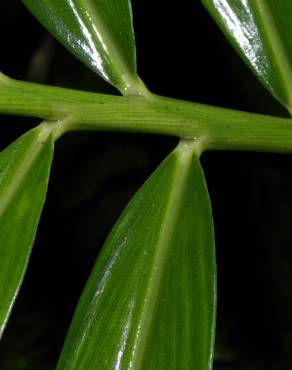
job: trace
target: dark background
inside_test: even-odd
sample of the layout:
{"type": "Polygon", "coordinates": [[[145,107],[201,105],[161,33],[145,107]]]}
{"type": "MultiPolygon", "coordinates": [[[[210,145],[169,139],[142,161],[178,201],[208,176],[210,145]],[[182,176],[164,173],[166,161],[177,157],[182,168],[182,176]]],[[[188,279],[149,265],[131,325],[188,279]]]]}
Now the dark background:
{"type": "MultiPolygon", "coordinates": [[[[76,303],[103,242],[121,211],[135,192],[175,145],[176,139],[159,136],[109,133],[76,133],[64,135],[57,143],[47,199],[25,281],[0,347],[0,370],[50,370],[54,369],[76,303]]],[[[218,274],[218,313],[215,370],[291,370],[292,360],[292,230],[291,226],[292,206],[292,157],[287,155],[231,152],[208,152],[202,157],[213,208],[217,246],[218,274]]],[[[158,2],[153,0],[143,1],[134,0],[133,7],[136,34],[139,74],[152,92],[167,96],[248,111],[285,116],[285,112],[263,88],[225,40],[199,1],[167,2],[167,8],[158,7],[158,2]]],[[[19,1],[11,0],[1,3],[0,18],[1,48],[0,69],[11,77],[79,89],[116,93],[51,38],[19,1]]],[[[4,148],[21,134],[37,124],[38,120],[1,116],[0,121],[0,150],[4,148]]]]}

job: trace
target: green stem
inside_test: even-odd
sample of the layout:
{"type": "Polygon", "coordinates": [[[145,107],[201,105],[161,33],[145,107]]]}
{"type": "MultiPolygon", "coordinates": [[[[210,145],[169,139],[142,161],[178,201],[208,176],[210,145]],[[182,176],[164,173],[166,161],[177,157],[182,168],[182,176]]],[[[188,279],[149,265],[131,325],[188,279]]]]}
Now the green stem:
{"type": "Polygon", "coordinates": [[[57,137],[68,131],[83,130],[116,131],[159,134],[175,136],[184,139],[200,139],[201,150],[248,150],[292,153],[292,120],[287,118],[281,118],[237,111],[171,99],[153,95],[146,97],[124,97],[85,92],[41,85],[18,81],[7,78],[0,85],[0,112],[5,114],[38,117],[48,121],[57,121],[55,132],[57,137]]]}

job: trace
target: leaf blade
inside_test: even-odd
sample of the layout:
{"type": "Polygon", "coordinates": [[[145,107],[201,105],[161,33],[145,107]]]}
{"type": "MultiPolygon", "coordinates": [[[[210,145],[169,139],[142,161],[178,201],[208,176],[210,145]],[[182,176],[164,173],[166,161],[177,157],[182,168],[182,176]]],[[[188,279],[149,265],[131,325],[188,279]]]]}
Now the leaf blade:
{"type": "Polygon", "coordinates": [[[76,56],[108,82],[112,84],[125,94],[130,94],[134,88],[143,89],[142,83],[137,75],[136,62],[136,54],[131,5],[129,0],[83,0],[41,0],[37,2],[33,0],[23,0],[24,3],[39,21],[67,48],[76,56]]]}
{"type": "Polygon", "coordinates": [[[115,226],[109,237],[90,277],[77,309],[57,367],[61,370],[88,369],[164,369],[211,368],[214,342],[214,333],[216,281],[213,228],[209,201],[202,171],[196,157],[181,145],[160,166],[135,196],[115,226]],[[200,271],[196,270],[199,260],[201,264],[200,271]],[[196,195],[193,189],[194,182],[197,186],[196,195]],[[197,220],[201,231],[197,233],[197,220]],[[168,337],[171,345],[169,349],[168,337]],[[165,357],[166,352],[170,358],[165,357]]]}
{"type": "Polygon", "coordinates": [[[45,198],[48,181],[50,167],[53,154],[53,143],[50,135],[44,132],[41,126],[30,131],[19,138],[0,154],[0,271],[0,338],[3,333],[22,282],[28,262],[38,223],[45,198]]]}
{"type": "Polygon", "coordinates": [[[201,0],[214,19],[243,59],[275,98],[279,100],[284,106],[291,109],[292,105],[292,49],[289,37],[292,36],[292,26],[289,18],[292,13],[292,3],[285,0],[223,0],[201,0]]]}

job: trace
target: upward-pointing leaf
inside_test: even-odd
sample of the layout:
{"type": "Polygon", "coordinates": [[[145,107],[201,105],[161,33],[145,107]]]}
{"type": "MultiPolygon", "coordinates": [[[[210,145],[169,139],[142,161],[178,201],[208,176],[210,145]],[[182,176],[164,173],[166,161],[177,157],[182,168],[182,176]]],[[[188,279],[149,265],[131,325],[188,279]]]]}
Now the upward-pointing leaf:
{"type": "Polygon", "coordinates": [[[45,198],[48,182],[50,168],[53,152],[53,142],[49,130],[43,124],[22,136],[0,154],[0,337],[1,337],[14,303],[26,269],[32,245],[34,240],[39,219],[45,198]]]}
{"type": "Polygon", "coordinates": [[[62,370],[129,370],[206,370],[211,369],[214,339],[214,327],[216,295],[214,241],[211,211],[203,173],[198,160],[192,151],[192,145],[183,142],[160,166],[137,193],[113,229],[94,268],[77,308],[57,369],[62,370]]]}
{"type": "Polygon", "coordinates": [[[96,72],[97,72],[106,80],[115,86],[125,94],[129,94],[137,88],[141,84],[136,72],[136,63],[135,44],[130,1],[131,0],[23,0],[24,3],[46,28],[66,47],[74,54],[96,72]]]}
{"type": "Polygon", "coordinates": [[[259,78],[269,90],[280,102],[291,110],[292,106],[292,24],[291,20],[292,14],[292,0],[202,0],[206,7],[232,43],[259,78]]]}

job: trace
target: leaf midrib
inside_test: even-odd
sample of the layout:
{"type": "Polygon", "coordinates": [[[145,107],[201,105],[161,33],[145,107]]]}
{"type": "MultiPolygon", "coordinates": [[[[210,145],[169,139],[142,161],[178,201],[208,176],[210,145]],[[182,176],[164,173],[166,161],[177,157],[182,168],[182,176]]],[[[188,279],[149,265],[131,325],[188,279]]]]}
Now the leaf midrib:
{"type": "MultiPolygon", "coordinates": [[[[108,48],[110,58],[115,70],[115,77],[119,79],[123,84],[123,90],[125,90],[129,87],[132,86],[133,82],[131,76],[133,74],[128,67],[126,62],[124,58],[119,51],[114,42],[112,42],[112,37],[101,15],[96,11],[94,6],[91,0],[83,0],[86,5],[88,12],[95,20],[95,24],[99,24],[98,31],[105,46],[107,50],[108,48]]],[[[90,28],[94,27],[89,23],[90,28]]],[[[115,87],[120,87],[119,85],[115,87]]]]}
{"type": "Polygon", "coordinates": [[[171,250],[169,244],[175,231],[175,224],[178,218],[180,209],[182,206],[182,202],[191,159],[193,152],[191,148],[183,148],[181,143],[176,150],[175,155],[177,155],[176,161],[175,180],[172,185],[170,192],[168,205],[166,209],[165,216],[162,225],[162,230],[158,239],[153,266],[148,282],[147,292],[144,299],[145,303],[141,314],[141,318],[139,324],[139,335],[134,346],[135,350],[131,361],[131,369],[139,370],[143,368],[144,355],[146,350],[147,342],[151,327],[152,320],[155,314],[155,309],[159,295],[159,290],[161,285],[163,274],[166,266],[167,255],[171,250]]]}

